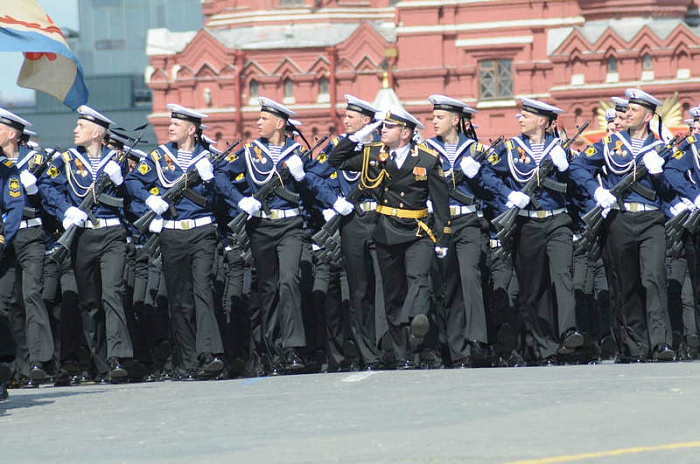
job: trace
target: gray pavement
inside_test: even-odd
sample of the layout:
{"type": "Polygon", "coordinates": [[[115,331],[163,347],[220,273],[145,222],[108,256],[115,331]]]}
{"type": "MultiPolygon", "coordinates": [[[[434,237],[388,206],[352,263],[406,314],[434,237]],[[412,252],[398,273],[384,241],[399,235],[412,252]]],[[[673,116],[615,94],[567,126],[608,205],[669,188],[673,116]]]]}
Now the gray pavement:
{"type": "Polygon", "coordinates": [[[11,390],[9,400],[0,404],[0,462],[100,462],[353,463],[474,463],[551,462],[700,463],[700,362],[667,364],[578,366],[333,374],[202,382],[183,382],[11,390]]]}

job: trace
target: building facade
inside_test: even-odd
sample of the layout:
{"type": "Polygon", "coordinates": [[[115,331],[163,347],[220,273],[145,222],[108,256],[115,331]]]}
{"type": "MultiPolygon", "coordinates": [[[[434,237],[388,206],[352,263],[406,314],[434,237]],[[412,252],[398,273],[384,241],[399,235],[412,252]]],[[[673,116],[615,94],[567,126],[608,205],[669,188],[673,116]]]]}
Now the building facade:
{"type": "MultiPolygon", "coordinates": [[[[480,110],[475,119],[481,137],[490,138],[519,131],[515,119],[519,96],[542,99],[565,109],[559,124],[570,129],[587,119],[595,120],[586,136],[591,140],[599,136],[598,118],[612,96],[622,95],[627,87],[641,87],[666,102],[661,110],[666,124],[680,128],[687,108],[698,105],[700,85],[700,32],[697,9],[692,0],[554,0],[546,1],[512,0],[203,0],[201,6],[204,17],[203,28],[179,33],[164,28],[151,30],[146,41],[150,64],[146,71],[147,84],[153,91],[153,112],[150,117],[159,138],[163,140],[168,122],[166,103],[178,102],[209,114],[207,135],[217,138],[248,140],[257,136],[258,95],[285,103],[297,112],[307,136],[340,130],[345,92],[373,102],[381,88],[383,75],[406,108],[426,124],[431,120],[430,94],[442,93],[464,101],[480,110]]],[[[433,136],[430,123],[423,136],[433,136]]]]}

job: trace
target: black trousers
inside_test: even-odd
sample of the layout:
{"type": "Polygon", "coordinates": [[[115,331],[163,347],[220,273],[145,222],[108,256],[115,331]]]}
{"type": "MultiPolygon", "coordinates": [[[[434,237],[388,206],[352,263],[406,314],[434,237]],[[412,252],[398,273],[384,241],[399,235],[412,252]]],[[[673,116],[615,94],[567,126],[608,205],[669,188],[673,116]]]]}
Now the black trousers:
{"type": "Polygon", "coordinates": [[[42,297],[51,317],[53,333],[57,358],[61,363],[67,359],[77,361],[79,357],[79,351],[84,344],[84,335],[82,325],[82,316],[79,309],[77,285],[74,271],[69,257],[59,264],[48,256],[44,255],[43,282],[43,292],[42,297]]]}
{"type": "Polygon", "coordinates": [[[199,363],[198,357],[205,353],[221,354],[225,351],[216,319],[213,295],[213,281],[214,257],[216,245],[216,230],[214,226],[208,225],[188,230],[163,229],[160,235],[160,244],[163,262],[163,269],[167,292],[174,341],[180,355],[181,365],[184,369],[195,369],[199,363]]]}
{"type": "Polygon", "coordinates": [[[519,284],[520,309],[526,329],[528,342],[536,359],[543,359],[556,355],[560,344],[560,336],[567,330],[576,327],[573,282],[573,247],[571,225],[572,221],[568,214],[559,214],[548,218],[537,219],[521,217],[517,218],[517,227],[515,241],[514,265],[519,284]]]}
{"type": "Polygon", "coordinates": [[[446,338],[451,360],[456,361],[470,356],[470,342],[488,343],[486,315],[484,305],[482,271],[485,261],[485,234],[481,229],[482,222],[480,217],[473,213],[452,218],[452,238],[447,256],[439,261],[445,286],[446,338]]]}
{"type": "Polygon", "coordinates": [[[283,362],[282,356],[287,349],[306,347],[306,339],[301,308],[300,273],[300,263],[304,239],[303,222],[299,216],[287,219],[275,220],[252,218],[246,227],[257,272],[257,279],[260,297],[261,324],[263,344],[274,365],[283,362]]]}
{"type": "Polygon", "coordinates": [[[371,237],[373,232],[377,213],[368,212],[363,215],[352,214],[341,222],[341,243],[344,265],[349,288],[349,322],[352,338],[356,344],[361,360],[365,365],[379,363],[379,344],[387,329],[382,280],[375,244],[371,237]]]}
{"type": "Polygon", "coordinates": [[[523,329],[523,324],[518,308],[518,282],[510,254],[496,254],[500,246],[489,247],[486,258],[486,275],[484,279],[486,291],[486,309],[490,341],[495,341],[494,348],[495,352],[505,358],[509,357],[513,350],[522,350],[520,335],[523,329]]]}
{"type": "Polygon", "coordinates": [[[645,212],[626,212],[612,211],[605,243],[617,274],[617,283],[620,294],[618,305],[623,349],[631,356],[648,355],[651,348],[663,343],[671,345],[672,339],[668,309],[667,287],[665,261],[665,219],[663,213],[657,211],[645,212]]]}
{"type": "Polygon", "coordinates": [[[698,324],[696,310],[696,306],[690,276],[688,264],[685,257],[666,257],[666,263],[668,278],[669,314],[672,329],[677,332],[685,336],[698,333],[698,324]]]}
{"type": "Polygon", "coordinates": [[[420,314],[428,314],[430,310],[432,289],[430,273],[434,252],[433,242],[429,238],[424,237],[411,242],[390,245],[376,243],[377,256],[382,276],[386,316],[393,354],[395,362],[401,363],[407,359],[408,324],[412,318],[420,314]]]}
{"type": "Polygon", "coordinates": [[[49,316],[42,297],[43,290],[44,234],[41,227],[33,227],[19,230],[11,246],[13,251],[6,252],[13,263],[13,269],[8,272],[15,272],[15,277],[3,276],[0,280],[0,289],[3,301],[9,301],[13,320],[16,324],[17,329],[23,333],[15,338],[18,343],[18,359],[44,362],[52,359],[54,354],[54,344],[49,316]]]}
{"type": "Polygon", "coordinates": [[[71,254],[78,292],[79,305],[83,319],[83,330],[98,373],[106,373],[109,369],[106,359],[111,357],[128,358],[133,357],[133,348],[128,330],[124,306],[125,287],[123,278],[126,255],[126,233],[121,227],[107,227],[99,229],[79,229],[71,248],[71,254]]]}

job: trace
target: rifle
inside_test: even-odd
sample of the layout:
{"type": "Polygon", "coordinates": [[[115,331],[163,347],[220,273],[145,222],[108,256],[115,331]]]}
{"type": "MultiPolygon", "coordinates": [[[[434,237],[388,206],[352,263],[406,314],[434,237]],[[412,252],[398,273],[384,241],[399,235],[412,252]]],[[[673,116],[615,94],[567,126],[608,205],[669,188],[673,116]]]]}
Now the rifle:
{"type": "MultiPolygon", "coordinates": [[[[617,199],[620,206],[624,197],[634,188],[638,181],[645,177],[649,171],[642,161],[636,164],[635,168],[609,190],[617,199]]],[[[585,224],[583,235],[588,238],[588,242],[593,242],[599,231],[604,219],[604,208],[598,205],[581,217],[585,224]]],[[[690,136],[690,132],[682,136],[678,134],[670,141],[669,141],[659,153],[659,156],[663,157],[677,145],[690,136]]]]}
{"type": "Polygon", "coordinates": [[[665,229],[666,245],[667,249],[671,250],[673,256],[678,256],[683,248],[683,241],[685,229],[684,224],[692,213],[687,209],[685,209],[667,221],[665,225],[665,229]]]}
{"type": "MultiPolygon", "coordinates": [[[[202,180],[197,169],[194,169],[182,174],[168,190],[161,197],[164,201],[168,203],[172,217],[177,217],[175,206],[184,196],[201,206],[205,206],[207,200],[189,190],[191,187],[199,184],[202,180]]],[[[156,218],[157,214],[150,209],[132,224],[142,233],[148,232],[151,222],[156,218]]],[[[239,140],[228,146],[225,150],[212,156],[210,160],[214,166],[225,159],[230,153],[239,143],[239,140]]],[[[145,245],[146,250],[150,252],[155,250],[158,244],[159,234],[154,234],[150,236],[145,245]]]]}
{"type": "MultiPolygon", "coordinates": [[[[123,206],[123,199],[112,197],[106,194],[105,190],[111,185],[111,181],[108,175],[103,171],[87,190],[86,194],[78,207],[82,211],[88,215],[90,221],[95,225],[98,223],[92,212],[93,207],[98,203],[102,203],[109,206],[118,207],[123,206]]],[[[61,246],[54,249],[50,256],[51,259],[58,263],[64,262],[70,252],[70,248],[78,229],[77,225],[71,224],[63,233],[56,242],[61,246]]],[[[123,165],[131,149],[139,143],[141,139],[141,134],[127,150],[118,152],[116,163],[123,169],[123,165]]]]}
{"type": "MultiPolygon", "coordinates": [[[[541,209],[535,195],[541,186],[547,186],[549,177],[555,166],[550,155],[543,159],[539,167],[539,172],[531,177],[522,187],[521,192],[526,194],[530,197],[532,205],[537,209],[541,209]]],[[[519,214],[520,210],[516,205],[497,216],[492,222],[496,228],[498,238],[505,247],[506,242],[508,244],[514,230],[515,221],[519,214]]],[[[575,135],[560,146],[566,151],[571,145],[589,125],[591,121],[587,120],[584,124],[579,127],[575,135]]]]}
{"type": "MultiPolygon", "coordinates": [[[[264,185],[259,190],[253,194],[253,197],[261,203],[263,211],[267,214],[270,214],[270,209],[267,203],[267,198],[273,194],[279,194],[282,198],[293,201],[298,197],[285,189],[284,190],[283,184],[290,176],[288,168],[285,168],[264,185]]],[[[248,219],[248,214],[245,212],[240,212],[227,224],[232,231],[233,236],[239,247],[243,256],[247,260],[248,256],[250,241],[245,230],[245,225],[248,219]]],[[[326,134],[317,141],[315,145],[301,154],[302,161],[310,156],[316,148],[317,148],[329,138],[330,134],[326,134]]]]}

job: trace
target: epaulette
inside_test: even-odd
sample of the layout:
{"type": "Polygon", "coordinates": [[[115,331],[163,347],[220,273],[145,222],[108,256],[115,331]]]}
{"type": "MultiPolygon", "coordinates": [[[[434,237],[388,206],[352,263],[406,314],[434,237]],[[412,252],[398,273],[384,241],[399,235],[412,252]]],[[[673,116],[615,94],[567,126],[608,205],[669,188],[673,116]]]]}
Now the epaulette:
{"type": "Polygon", "coordinates": [[[157,162],[160,160],[160,155],[157,150],[153,150],[150,154],[153,160],[157,162]]]}
{"type": "Polygon", "coordinates": [[[608,144],[610,141],[610,136],[605,136],[603,139],[603,143],[606,144],[608,144]]]}
{"type": "Polygon", "coordinates": [[[244,148],[250,148],[254,145],[251,143],[246,143],[244,146],[244,148]]]}
{"type": "Polygon", "coordinates": [[[438,157],[439,153],[435,150],[429,147],[425,141],[417,146],[417,149],[430,155],[434,157],[438,157]]]}
{"type": "Polygon", "coordinates": [[[695,143],[696,139],[691,134],[689,137],[688,135],[687,142],[690,144],[695,143]]]}
{"type": "Polygon", "coordinates": [[[8,160],[10,159],[6,160],[2,163],[7,167],[12,167],[14,164],[15,163],[10,160],[8,160]]]}
{"type": "Polygon", "coordinates": [[[336,137],[331,140],[331,144],[334,146],[338,145],[339,141],[340,143],[340,138],[338,137],[336,137]]]}
{"type": "Polygon", "coordinates": [[[383,146],[384,144],[380,141],[376,141],[378,142],[372,142],[367,144],[363,144],[364,147],[370,147],[379,146],[383,146]]]}
{"type": "Polygon", "coordinates": [[[513,144],[512,140],[509,140],[505,142],[505,144],[508,150],[512,150],[514,148],[514,144],[513,144]]]}
{"type": "Polygon", "coordinates": [[[71,161],[72,157],[70,152],[68,151],[65,152],[61,154],[63,155],[61,155],[64,162],[67,163],[71,161]]]}

